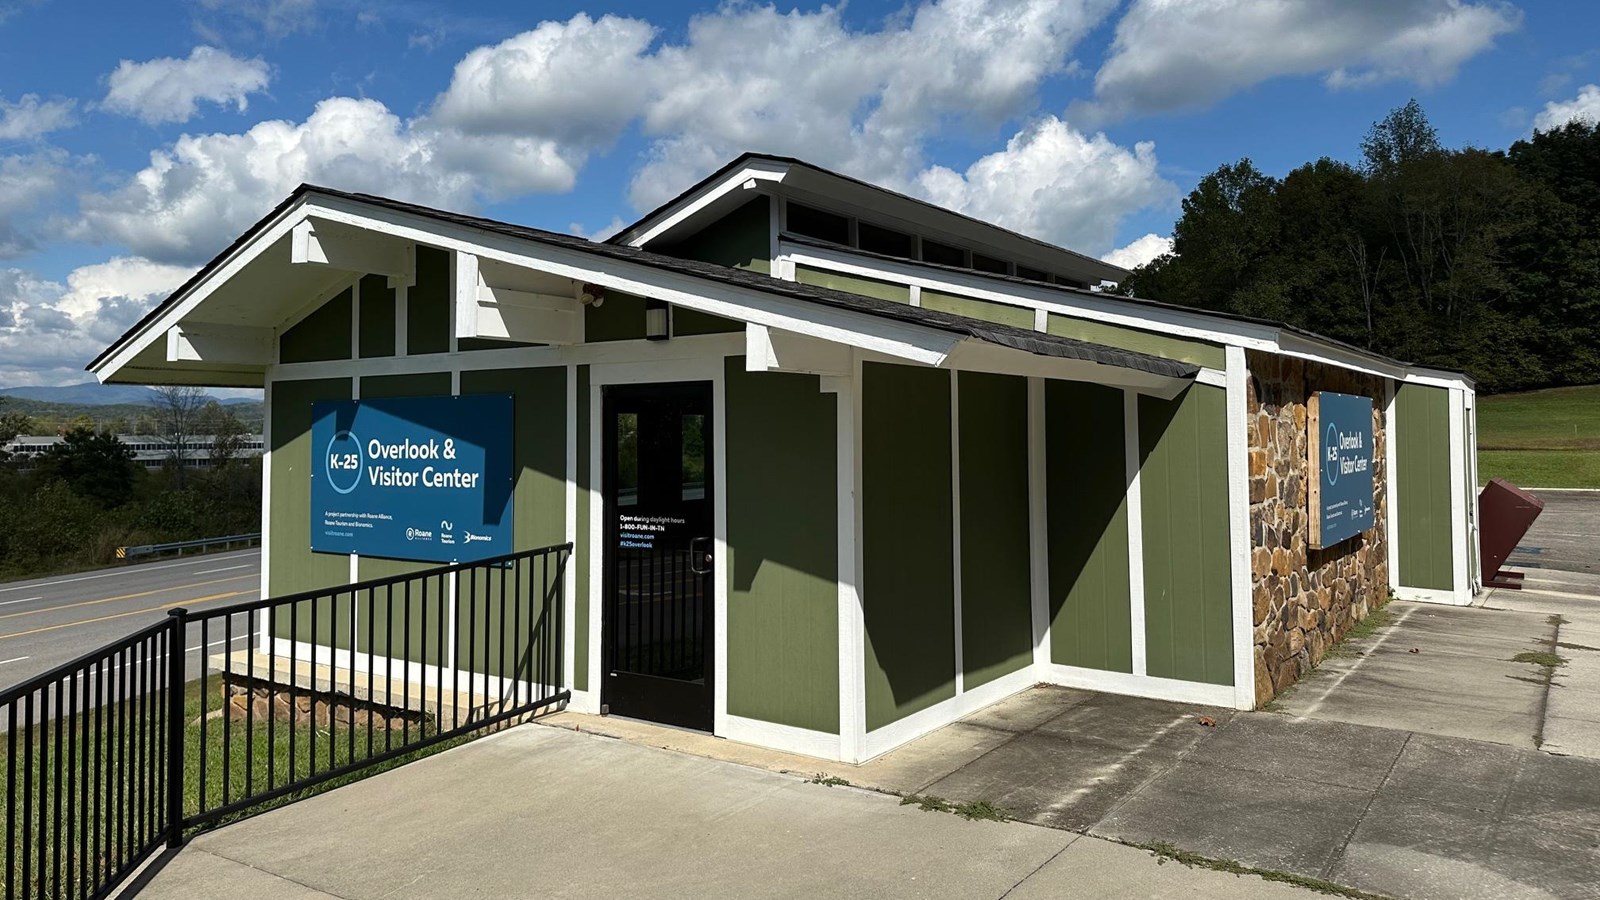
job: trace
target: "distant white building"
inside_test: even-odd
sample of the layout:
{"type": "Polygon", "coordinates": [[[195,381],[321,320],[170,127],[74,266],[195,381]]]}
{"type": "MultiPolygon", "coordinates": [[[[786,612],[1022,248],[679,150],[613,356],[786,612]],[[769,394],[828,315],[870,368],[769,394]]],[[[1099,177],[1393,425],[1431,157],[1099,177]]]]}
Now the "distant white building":
{"type": "MultiPolygon", "coordinates": [[[[119,441],[133,450],[135,462],[146,469],[161,469],[173,455],[173,443],[158,435],[135,434],[131,435],[116,435],[119,441]]],[[[20,435],[0,448],[12,456],[20,468],[27,469],[33,467],[35,458],[42,456],[50,447],[63,442],[64,438],[58,435],[20,435]]],[[[217,437],[211,435],[195,435],[187,439],[183,462],[186,468],[202,469],[212,467],[212,449],[217,437]]],[[[263,454],[264,438],[261,434],[244,435],[236,455],[241,458],[258,457],[263,454]]]]}

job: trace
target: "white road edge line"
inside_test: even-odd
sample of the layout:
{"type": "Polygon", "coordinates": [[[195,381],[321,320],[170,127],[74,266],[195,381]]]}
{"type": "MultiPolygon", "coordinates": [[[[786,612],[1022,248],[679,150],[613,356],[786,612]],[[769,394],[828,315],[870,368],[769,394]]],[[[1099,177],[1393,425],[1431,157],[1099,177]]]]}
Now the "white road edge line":
{"type": "Polygon", "coordinates": [[[244,568],[250,568],[250,563],[201,571],[192,573],[194,575],[202,575],[228,571],[244,568]]]}
{"type": "Polygon", "coordinates": [[[10,600],[6,601],[0,601],[0,606],[33,601],[44,599],[40,596],[38,597],[34,597],[10,600]]]}
{"type": "Polygon", "coordinates": [[[4,660],[0,660],[0,665],[26,660],[32,658],[29,656],[22,656],[4,660]]]}
{"type": "Polygon", "coordinates": [[[196,558],[183,562],[178,562],[157,566],[137,566],[120,568],[105,572],[62,579],[55,581],[24,584],[11,587],[0,587],[0,593],[28,589],[34,589],[100,578],[118,576],[168,569],[176,567],[242,558],[252,553],[259,554],[259,549],[231,556],[213,556],[196,558]]]}

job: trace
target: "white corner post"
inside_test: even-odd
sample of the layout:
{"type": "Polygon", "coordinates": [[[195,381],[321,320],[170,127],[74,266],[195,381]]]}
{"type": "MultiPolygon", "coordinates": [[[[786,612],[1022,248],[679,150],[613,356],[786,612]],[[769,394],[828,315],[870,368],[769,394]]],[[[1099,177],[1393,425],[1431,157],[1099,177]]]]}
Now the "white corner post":
{"type": "Polygon", "coordinates": [[[1400,550],[1399,545],[1399,501],[1397,461],[1398,455],[1397,403],[1399,382],[1393,379],[1387,379],[1385,405],[1385,479],[1387,555],[1389,571],[1389,590],[1394,593],[1399,587],[1400,550]]]}
{"type": "Polygon", "coordinates": [[[1143,512],[1141,481],[1141,455],[1139,423],[1139,394],[1131,389],[1124,389],[1124,428],[1125,472],[1128,544],[1131,657],[1133,675],[1141,677],[1148,675],[1148,664],[1144,575],[1143,512]]]}
{"type": "Polygon", "coordinates": [[[837,541],[837,590],[839,653],[839,755],[842,762],[862,763],[866,753],[864,622],[860,584],[861,564],[859,528],[860,496],[860,361],[853,359],[849,376],[822,376],[821,386],[836,397],[837,541]]]}
{"type": "Polygon", "coordinates": [[[1229,541],[1231,566],[1234,690],[1234,704],[1237,709],[1255,709],[1254,635],[1249,510],[1248,372],[1245,351],[1241,346],[1229,345],[1225,349],[1226,370],[1226,441],[1228,468],[1229,541]]]}
{"type": "Polygon", "coordinates": [[[1045,380],[1039,377],[1030,377],[1027,382],[1028,398],[1028,453],[1031,604],[1034,664],[1039,667],[1048,666],[1051,661],[1049,602],[1047,479],[1045,459],[1045,380]]]}

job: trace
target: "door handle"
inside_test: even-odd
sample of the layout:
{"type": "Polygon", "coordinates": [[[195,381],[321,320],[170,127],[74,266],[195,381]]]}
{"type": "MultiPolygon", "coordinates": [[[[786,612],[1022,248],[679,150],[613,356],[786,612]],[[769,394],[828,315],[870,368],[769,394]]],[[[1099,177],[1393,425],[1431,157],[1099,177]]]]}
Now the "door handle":
{"type": "Polygon", "coordinates": [[[709,547],[713,538],[706,536],[691,538],[689,545],[689,567],[692,573],[699,575],[711,574],[714,559],[709,547]]]}

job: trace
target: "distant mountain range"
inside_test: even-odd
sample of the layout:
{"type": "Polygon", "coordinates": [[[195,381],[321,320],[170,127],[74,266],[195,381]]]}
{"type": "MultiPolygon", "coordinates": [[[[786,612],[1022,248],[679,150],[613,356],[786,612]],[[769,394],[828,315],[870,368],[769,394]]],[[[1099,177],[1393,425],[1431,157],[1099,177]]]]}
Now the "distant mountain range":
{"type": "MultiPolygon", "coordinates": [[[[87,382],[79,384],[63,386],[27,386],[0,388],[0,396],[50,403],[90,406],[133,405],[157,405],[159,392],[150,387],[131,385],[108,385],[95,382],[87,382]]],[[[260,397],[218,397],[218,402],[225,406],[230,405],[260,403],[260,397]]]]}

